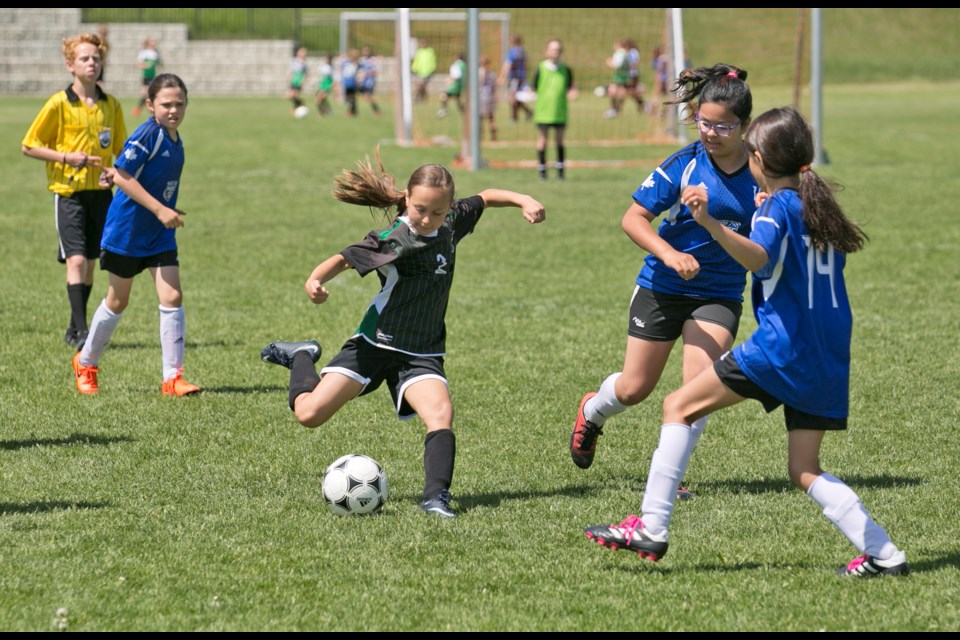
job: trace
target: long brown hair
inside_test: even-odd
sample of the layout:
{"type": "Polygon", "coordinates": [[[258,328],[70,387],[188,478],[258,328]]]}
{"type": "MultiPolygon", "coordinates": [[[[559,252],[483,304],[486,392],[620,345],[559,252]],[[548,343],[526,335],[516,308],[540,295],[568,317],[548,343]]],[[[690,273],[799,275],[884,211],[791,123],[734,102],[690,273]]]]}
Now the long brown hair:
{"type": "Polygon", "coordinates": [[[839,185],[829,183],[810,167],[814,159],[814,140],[812,131],[802,115],[792,107],[772,109],[758,116],[750,125],[745,133],[744,144],[750,154],[759,151],[763,161],[763,170],[765,174],[778,178],[799,175],[799,194],[803,204],[803,218],[813,244],[817,249],[824,250],[830,245],[840,252],[850,253],[860,250],[868,238],[865,232],[845,215],[833,194],[839,185]]]}
{"type": "MultiPolygon", "coordinates": [[[[406,194],[397,188],[394,176],[387,172],[382,164],[378,147],[375,153],[376,169],[368,157],[358,162],[355,170],[344,169],[335,180],[335,187],[332,194],[336,199],[347,203],[365,206],[382,211],[385,217],[390,217],[392,208],[396,207],[398,213],[402,213],[406,206],[406,194]]],[[[425,164],[415,170],[407,182],[406,193],[411,193],[414,187],[421,186],[446,190],[452,200],[455,195],[455,186],[452,176],[446,168],[438,164],[425,164]]]]}

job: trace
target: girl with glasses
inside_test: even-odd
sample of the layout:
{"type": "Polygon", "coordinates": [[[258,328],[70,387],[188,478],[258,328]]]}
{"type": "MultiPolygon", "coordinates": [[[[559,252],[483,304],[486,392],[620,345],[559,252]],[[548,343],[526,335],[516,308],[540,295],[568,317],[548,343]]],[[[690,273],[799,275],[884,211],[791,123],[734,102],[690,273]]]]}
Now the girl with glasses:
{"type": "Polygon", "coordinates": [[[830,521],[862,554],[836,572],[840,575],[859,578],[910,573],[905,553],[891,541],[886,531],[872,519],[855,492],[842,481],[819,468],[819,452],[825,432],[847,429],[852,317],[843,274],[847,254],[861,250],[868,237],[859,226],[844,215],[828,183],[809,167],[814,158],[814,137],[804,118],[793,108],[779,108],[763,113],[747,130],[745,140],[750,170],[768,195],[758,204],[749,238],[744,238],[715,217],[709,195],[696,185],[685,190],[681,200],[691,208],[695,222],[744,267],[753,271],[752,300],[758,327],[751,337],[664,399],[661,434],[644,493],[641,519],[631,515],[619,525],[587,527],[586,536],[611,549],[626,547],[656,561],[666,553],[675,492],[689,459],[692,430],[697,418],[751,398],[760,401],[768,413],[783,404],[788,444],[788,472],[791,480],[815,502],[830,521]]]}
{"type": "MultiPolygon", "coordinates": [[[[671,155],[638,186],[622,219],[622,229],[646,255],[635,282],[628,313],[626,350],[622,370],[609,375],[596,390],[586,393],[580,401],[568,447],[574,463],[583,470],[591,466],[602,429],[608,419],[647,398],[658,383],[676,340],[683,339],[682,380],[691,380],[731,347],[738,331],[747,272],[695,220],[680,196],[688,186],[699,186],[709,197],[709,214],[739,235],[748,236],[759,187],[749,169],[741,134],[752,113],[752,97],[745,70],[726,64],[684,70],[675,83],[676,98],[664,104],[686,104],[688,116],[700,129],[699,139],[671,155]],[[656,232],[651,224],[660,214],[664,217],[656,232]]],[[[704,415],[691,426],[691,451],[707,420],[704,415]]],[[[694,495],[681,485],[677,496],[684,499],[694,495]]]]}

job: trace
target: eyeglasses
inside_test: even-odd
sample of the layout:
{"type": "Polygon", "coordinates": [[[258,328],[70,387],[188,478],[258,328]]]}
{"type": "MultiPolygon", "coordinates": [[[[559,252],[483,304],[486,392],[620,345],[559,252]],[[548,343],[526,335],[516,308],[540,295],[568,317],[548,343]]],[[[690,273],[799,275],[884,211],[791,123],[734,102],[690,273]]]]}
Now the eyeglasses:
{"type": "Polygon", "coordinates": [[[706,120],[701,119],[699,116],[695,116],[694,120],[696,123],[700,132],[706,134],[712,129],[719,137],[728,137],[734,129],[740,126],[740,122],[730,125],[712,123],[706,120]]]}

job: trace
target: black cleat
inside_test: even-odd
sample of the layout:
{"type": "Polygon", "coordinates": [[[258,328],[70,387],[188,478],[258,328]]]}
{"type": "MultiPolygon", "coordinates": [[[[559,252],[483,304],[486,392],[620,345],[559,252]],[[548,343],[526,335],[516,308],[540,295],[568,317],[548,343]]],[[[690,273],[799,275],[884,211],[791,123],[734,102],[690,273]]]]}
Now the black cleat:
{"type": "Polygon", "coordinates": [[[295,354],[302,352],[307,353],[315,364],[318,361],[322,352],[322,348],[320,344],[314,340],[300,342],[282,342],[284,341],[273,342],[263,348],[260,355],[263,361],[291,368],[295,354]]]}

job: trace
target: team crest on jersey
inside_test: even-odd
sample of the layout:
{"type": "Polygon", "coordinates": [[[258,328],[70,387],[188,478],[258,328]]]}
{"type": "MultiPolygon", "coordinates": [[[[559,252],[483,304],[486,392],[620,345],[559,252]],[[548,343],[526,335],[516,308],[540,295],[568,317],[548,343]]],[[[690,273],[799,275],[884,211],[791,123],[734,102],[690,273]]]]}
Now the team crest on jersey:
{"type": "Polygon", "coordinates": [[[131,146],[127,148],[124,152],[124,158],[130,161],[137,159],[137,149],[131,146]]]}
{"type": "Polygon", "coordinates": [[[111,130],[108,128],[99,131],[98,136],[100,147],[106,149],[111,145],[111,130]]]}
{"type": "Polygon", "coordinates": [[[376,338],[378,343],[385,344],[391,344],[393,340],[393,336],[385,333],[378,328],[376,331],[376,338]]]}
{"type": "Polygon", "coordinates": [[[175,193],[178,183],[178,181],[168,181],[167,185],[163,192],[163,197],[165,201],[169,202],[173,197],[175,193]]]}

